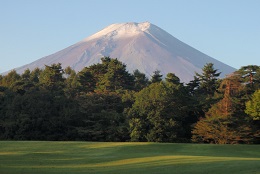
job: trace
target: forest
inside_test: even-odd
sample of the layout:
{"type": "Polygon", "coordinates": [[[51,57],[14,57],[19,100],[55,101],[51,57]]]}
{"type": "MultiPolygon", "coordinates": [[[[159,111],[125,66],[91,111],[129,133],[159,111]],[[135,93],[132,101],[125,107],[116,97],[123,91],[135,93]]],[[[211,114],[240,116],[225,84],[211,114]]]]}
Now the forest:
{"type": "Polygon", "coordinates": [[[20,75],[14,69],[5,75],[0,75],[0,140],[42,140],[57,141],[61,140],[78,141],[127,142],[125,141],[146,142],[203,143],[226,144],[260,144],[260,66],[254,65],[243,66],[235,72],[223,78],[219,78],[221,72],[214,68],[213,63],[207,63],[203,68],[201,73],[196,73],[193,80],[186,84],[182,83],[174,73],[168,73],[166,77],[162,76],[159,70],[155,71],[151,77],[146,77],[146,75],[138,70],[129,73],[125,64],[116,59],[104,56],[99,63],[86,67],[77,73],[70,67],[63,69],[60,63],[49,65],[42,69],[26,70],[20,75]]]}

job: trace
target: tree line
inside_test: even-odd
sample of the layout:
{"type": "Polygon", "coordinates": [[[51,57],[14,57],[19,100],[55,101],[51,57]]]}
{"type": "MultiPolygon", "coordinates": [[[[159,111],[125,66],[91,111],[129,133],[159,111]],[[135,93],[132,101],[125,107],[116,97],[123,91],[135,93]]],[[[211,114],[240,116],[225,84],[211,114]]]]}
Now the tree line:
{"type": "Polygon", "coordinates": [[[86,67],[77,73],[70,67],[63,69],[60,63],[47,66],[43,69],[26,70],[20,75],[14,70],[5,75],[0,75],[0,140],[68,140],[101,141],[124,141],[161,142],[181,142],[214,143],[219,144],[260,143],[260,67],[255,65],[245,66],[223,79],[219,78],[220,72],[214,68],[213,63],[207,63],[203,68],[201,73],[196,73],[193,80],[186,84],[181,83],[179,78],[173,73],[168,73],[165,78],[156,70],[150,79],[138,70],[130,74],[126,69],[126,65],[116,59],[104,56],[99,63],[86,67]]]}

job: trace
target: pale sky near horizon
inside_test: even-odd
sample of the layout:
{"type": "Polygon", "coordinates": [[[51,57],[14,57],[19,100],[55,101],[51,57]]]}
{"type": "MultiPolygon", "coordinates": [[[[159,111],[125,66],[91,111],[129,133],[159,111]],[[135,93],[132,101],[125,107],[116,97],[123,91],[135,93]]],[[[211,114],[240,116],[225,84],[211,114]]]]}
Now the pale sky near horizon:
{"type": "Polygon", "coordinates": [[[129,1],[121,0],[0,0],[0,73],[7,71],[32,62],[45,56],[52,54],[77,42],[99,31],[109,25],[114,23],[131,22],[143,22],[148,21],[157,26],[163,29],[178,39],[204,53],[235,68],[248,65],[256,65],[260,66],[260,0],[152,0],[133,0],[129,1]]]}

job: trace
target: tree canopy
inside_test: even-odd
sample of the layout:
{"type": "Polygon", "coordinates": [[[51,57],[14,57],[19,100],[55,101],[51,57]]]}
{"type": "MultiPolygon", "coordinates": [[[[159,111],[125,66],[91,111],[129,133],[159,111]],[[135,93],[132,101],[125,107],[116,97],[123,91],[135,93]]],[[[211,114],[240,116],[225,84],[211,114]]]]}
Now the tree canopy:
{"type": "Polygon", "coordinates": [[[260,143],[259,105],[260,101],[260,66],[252,65],[245,66],[223,79],[218,78],[220,74],[211,62],[202,67],[201,73],[196,73],[193,80],[186,84],[182,83],[174,73],[168,73],[164,78],[158,69],[149,79],[143,72],[136,70],[132,73],[128,73],[126,65],[116,59],[104,56],[99,63],[84,68],[77,73],[70,67],[63,68],[60,63],[47,65],[42,69],[26,70],[20,75],[14,70],[5,75],[0,75],[0,140],[74,140],[97,141],[137,141],[160,142],[191,142],[225,144],[248,143],[260,143]]]}

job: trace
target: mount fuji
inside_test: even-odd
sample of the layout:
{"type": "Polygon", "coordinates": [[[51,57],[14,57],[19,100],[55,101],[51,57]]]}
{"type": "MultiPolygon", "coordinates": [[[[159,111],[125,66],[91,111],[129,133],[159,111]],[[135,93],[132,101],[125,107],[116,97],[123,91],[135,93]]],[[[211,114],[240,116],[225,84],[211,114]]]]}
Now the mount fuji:
{"type": "Polygon", "coordinates": [[[42,58],[16,69],[17,73],[22,73],[27,69],[33,70],[37,67],[42,68],[46,65],[50,65],[54,63],[61,63],[63,68],[70,66],[73,70],[80,71],[85,67],[100,62],[101,57],[108,56],[112,58],[116,58],[127,65],[127,70],[131,73],[136,69],[146,74],[149,79],[155,70],[159,70],[164,76],[170,72],[174,73],[179,77],[182,82],[188,82],[193,79],[195,72],[200,73],[203,66],[207,63],[213,63],[215,68],[222,72],[222,77],[235,71],[235,69],[193,48],[177,39],[162,29],[148,22],[143,23],[125,23],[113,24],[73,45],[55,53],[42,58]]]}

